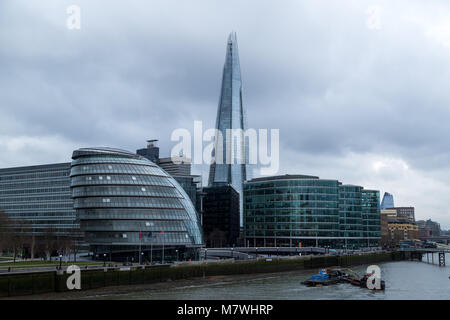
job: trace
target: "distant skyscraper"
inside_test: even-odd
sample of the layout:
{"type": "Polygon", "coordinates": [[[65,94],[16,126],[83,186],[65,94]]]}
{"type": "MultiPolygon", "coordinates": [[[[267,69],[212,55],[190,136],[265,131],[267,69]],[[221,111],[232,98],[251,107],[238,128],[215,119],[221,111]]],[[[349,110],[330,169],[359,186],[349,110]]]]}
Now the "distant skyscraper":
{"type": "Polygon", "coordinates": [[[235,130],[240,129],[245,130],[245,116],[242,99],[242,85],[237,42],[236,33],[232,32],[229,36],[227,45],[225,62],[223,70],[223,74],[221,92],[216,121],[216,127],[221,133],[223,137],[223,145],[218,144],[217,138],[213,154],[213,163],[211,164],[209,176],[209,186],[232,185],[240,195],[240,223],[242,227],[243,202],[242,201],[243,183],[246,179],[247,173],[246,165],[247,161],[247,150],[243,136],[238,139],[232,138],[236,143],[232,143],[226,139],[227,135],[227,129],[235,130]]]}
{"type": "Polygon", "coordinates": [[[394,202],[393,195],[387,192],[385,192],[383,197],[380,209],[383,210],[391,208],[394,208],[394,202]]]}

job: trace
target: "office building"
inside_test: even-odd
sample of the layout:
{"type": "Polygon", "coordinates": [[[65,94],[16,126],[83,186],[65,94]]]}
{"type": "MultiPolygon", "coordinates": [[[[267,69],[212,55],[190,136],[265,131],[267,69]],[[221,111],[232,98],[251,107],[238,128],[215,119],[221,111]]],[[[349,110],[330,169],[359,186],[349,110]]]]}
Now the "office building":
{"type": "Polygon", "coordinates": [[[392,208],[394,208],[394,202],[393,195],[387,192],[385,192],[382,200],[380,209],[382,210],[392,208]]]}
{"type": "Polygon", "coordinates": [[[207,247],[232,247],[237,246],[240,231],[239,220],[239,193],[230,185],[226,186],[220,186],[203,188],[204,195],[203,200],[203,214],[202,218],[203,222],[202,226],[204,232],[205,242],[207,247]]]}
{"type": "MultiPolygon", "coordinates": [[[[242,84],[237,41],[234,31],[229,36],[227,45],[225,63],[223,69],[222,83],[216,121],[216,129],[223,135],[223,140],[217,139],[215,145],[213,153],[213,160],[210,167],[209,178],[209,186],[232,185],[239,194],[241,205],[242,203],[243,182],[246,180],[247,174],[247,168],[246,168],[248,151],[245,145],[244,133],[246,125],[245,113],[242,98],[242,84]],[[242,134],[238,134],[236,139],[227,139],[227,131],[240,129],[242,134]]],[[[242,204],[240,207],[240,224],[243,225],[242,210],[242,204]]]]}
{"type": "Polygon", "coordinates": [[[265,246],[269,247],[282,246],[336,246],[336,241],[341,238],[339,206],[339,184],[337,180],[324,180],[314,176],[298,175],[286,175],[252,179],[244,184],[244,234],[246,242],[249,246],[265,246]]]}
{"type": "Polygon", "coordinates": [[[425,239],[431,237],[438,237],[441,235],[441,231],[440,224],[431,220],[432,219],[427,219],[429,220],[421,220],[417,221],[417,223],[419,230],[419,235],[420,239],[425,239]]]}
{"type": "Polygon", "coordinates": [[[180,176],[187,176],[191,175],[191,161],[190,159],[183,156],[178,156],[180,157],[173,157],[159,158],[158,165],[173,177],[180,176]]]}
{"type": "Polygon", "coordinates": [[[77,220],[70,189],[70,162],[0,169],[0,210],[5,211],[10,219],[28,221],[23,232],[38,235],[42,235],[50,233],[50,232],[56,236],[79,236],[79,223],[77,220]]]}
{"type": "Polygon", "coordinates": [[[372,190],[362,189],[362,215],[364,231],[363,235],[367,243],[363,245],[369,247],[374,247],[379,246],[381,238],[381,227],[380,204],[380,194],[378,190],[372,190]]]}
{"type": "Polygon", "coordinates": [[[147,140],[147,146],[146,148],[138,149],[136,152],[137,154],[142,156],[148,159],[156,164],[158,164],[159,158],[159,148],[157,145],[158,140],[154,139],[150,140],[147,140]]]}
{"type": "Polygon", "coordinates": [[[409,222],[415,222],[415,208],[413,207],[396,207],[392,208],[395,209],[397,213],[397,219],[409,222]]]}
{"type": "Polygon", "coordinates": [[[362,207],[362,186],[344,185],[339,185],[339,217],[340,215],[339,223],[341,232],[340,233],[341,240],[339,241],[341,246],[345,248],[359,247],[362,243],[363,239],[363,230],[362,207]]]}
{"type": "Polygon", "coordinates": [[[286,246],[290,247],[305,246],[313,246],[354,249],[369,246],[377,246],[380,238],[379,205],[379,195],[376,191],[366,190],[359,186],[343,185],[338,180],[321,179],[315,176],[299,175],[284,175],[252,179],[244,184],[244,234],[246,242],[249,246],[286,246]]]}
{"type": "Polygon", "coordinates": [[[107,148],[83,148],[73,152],[70,177],[75,210],[79,216],[82,231],[85,231],[86,239],[95,255],[100,259],[104,257],[110,259],[139,259],[139,251],[145,261],[154,260],[165,261],[174,260],[177,255],[181,258],[198,258],[198,248],[204,243],[198,215],[190,199],[179,183],[155,164],[144,157],[126,151],[107,148]]]}

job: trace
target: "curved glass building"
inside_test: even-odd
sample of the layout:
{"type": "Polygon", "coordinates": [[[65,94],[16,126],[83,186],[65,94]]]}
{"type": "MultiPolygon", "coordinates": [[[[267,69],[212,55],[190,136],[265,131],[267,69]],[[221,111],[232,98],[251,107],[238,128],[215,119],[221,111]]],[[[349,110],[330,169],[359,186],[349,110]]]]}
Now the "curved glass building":
{"type": "Polygon", "coordinates": [[[198,215],[190,199],[181,186],[166,172],[148,159],[127,151],[105,148],[83,148],[73,152],[70,177],[75,209],[80,221],[81,229],[85,234],[85,238],[95,255],[100,259],[163,262],[178,259],[197,258],[197,250],[204,243],[198,215]]]}

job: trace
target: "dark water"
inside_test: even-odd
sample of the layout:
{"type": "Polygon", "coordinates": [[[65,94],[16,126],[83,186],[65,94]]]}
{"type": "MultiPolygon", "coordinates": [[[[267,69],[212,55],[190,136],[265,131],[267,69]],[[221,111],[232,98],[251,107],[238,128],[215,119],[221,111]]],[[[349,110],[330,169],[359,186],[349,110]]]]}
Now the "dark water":
{"type": "MultiPolygon", "coordinates": [[[[245,276],[233,276],[219,277],[217,281],[207,282],[198,281],[187,285],[180,282],[180,286],[175,282],[170,284],[167,288],[149,289],[137,292],[121,294],[106,294],[84,297],[88,299],[172,299],[181,300],[198,299],[202,300],[213,299],[225,300],[248,299],[280,299],[284,300],[301,299],[445,299],[450,300],[450,255],[446,256],[447,267],[440,267],[422,262],[413,261],[390,262],[378,264],[382,273],[382,278],[386,283],[386,288],[384,292],[378,291],[376,292],[346,284],[340,284],[324,287],[307,287],[300,284],[300,282],[307,279],[315,271],[309,270],[304,270],[296,272],[290,272],[245,276]]],[[[351,268],[357,272],[363,275],[368,265],[351,268]]],[[[435,256],[435,264],[438,256],[435,256]]]]}

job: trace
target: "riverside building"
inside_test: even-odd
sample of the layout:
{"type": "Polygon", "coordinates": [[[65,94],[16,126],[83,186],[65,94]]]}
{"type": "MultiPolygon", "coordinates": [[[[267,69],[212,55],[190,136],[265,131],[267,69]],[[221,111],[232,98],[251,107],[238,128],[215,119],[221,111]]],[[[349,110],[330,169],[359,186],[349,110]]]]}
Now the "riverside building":
{"type": "Polygon", "coordinates": [[[252,179],[244,184],[244,236],[247,245],[256,247],[283,246],[291,247],[304,246],[314,246],[353,249],[370,246],[377,246],[381,235],[379,207],[379,191],[365,190],[359,186],[343,185],[337,180],[321,179],[315,176],[297,175],[284,175],[252,179]]]}
{"type": "Polygon", "coordinates": [[[39,236],[50,232],[56,236],[79,236],[79,225],[73,205],[70,187],[70,162],[19,167],[0,169],[0,210],[8,214],[8,218],[29,222],[23,225],[23,232],[39,236]]]}
{"type": "Polygon", "coordinates": [[[85,233],[85,239],[98,259],[130,260],[146,262],[164,262],[177,259],[198,259],[198,250],[204,243],[198,215],[189,197],[176,180],[155,164],[144,157],[122,150],[106,148],[83,148],[73,152],[70,177],[74,207],[79,217],[82,229],[85,233]]]}

